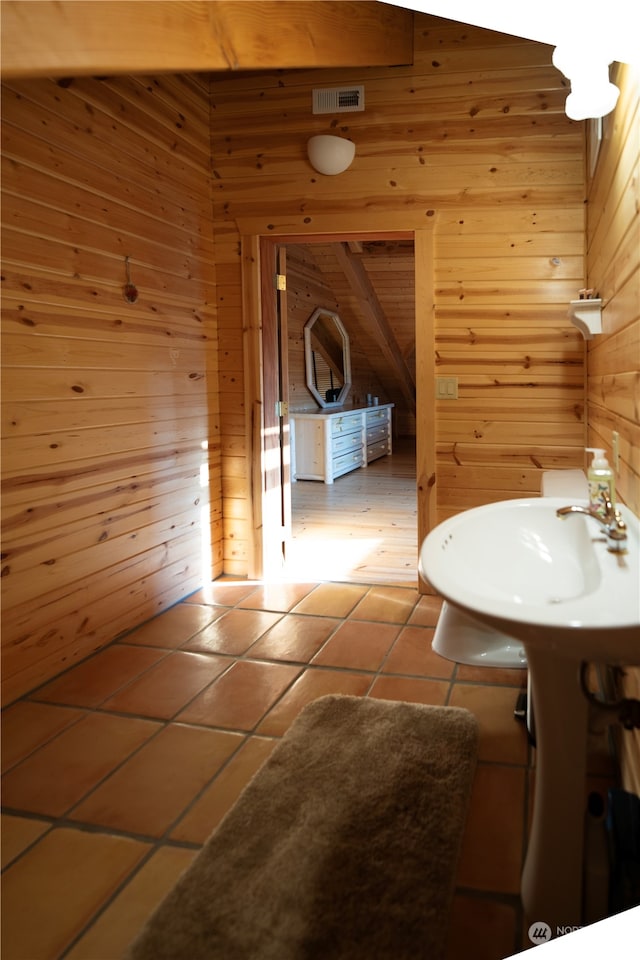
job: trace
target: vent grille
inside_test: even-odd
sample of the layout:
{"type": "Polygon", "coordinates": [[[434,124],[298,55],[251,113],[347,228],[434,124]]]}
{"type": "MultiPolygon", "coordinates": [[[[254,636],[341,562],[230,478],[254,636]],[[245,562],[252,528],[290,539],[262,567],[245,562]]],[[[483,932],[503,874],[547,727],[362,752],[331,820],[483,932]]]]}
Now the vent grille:
{"type": "Polygon", "coordinates": [[[364,86],[355,86],[353,87],[319,88],[313,89],[313,114],[356,112],[364,110],[364,86]]]}

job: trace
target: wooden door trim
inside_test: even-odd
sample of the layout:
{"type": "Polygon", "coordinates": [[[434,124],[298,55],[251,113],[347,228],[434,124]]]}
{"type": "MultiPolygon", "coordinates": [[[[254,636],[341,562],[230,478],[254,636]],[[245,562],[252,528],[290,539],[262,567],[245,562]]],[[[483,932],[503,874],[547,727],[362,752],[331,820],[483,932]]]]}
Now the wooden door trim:
{"type": "Polygon", "coordinates": [[[248,467],[246,481],[247,516],[249,523],[247,539],[247,565],[249,578],[261,578],[263,569],[262,546],[263,542],[262,517],[262,484],[264,453],[262,439],[263,429],[262,340],[262,277],[260,239],[259,235],[241,236],[242,278],[243,357],[245,413],[245,431],[248,467]]]}
{"type": "MultiPolygon", "coordinates": [[[[434,259],[432,231],[421,230],[414,233],[415,330],[416,382],[416,475],[417,491],[418,549],[427,534],[437,523],[435,380],[434,259]]],[[[425,586],[419,581],[420,589],[425,586]]]]}
{"type": "Polygon", "coordinates": [[[264,257],[275,262],[275,247],[292,243],[308,244],[356,240],[414,239],[415,260],[416,376],[417,411],[416,424],[416,459],[418,514],[418,544],[436,523],[435,363],[433,246],[433,217],[428,223],[401,229],[385,229],[387,214],[379,214],[375,228],[369,213],[365,229],[340,231],[334,219],[332,232],[317,232],[317,221],[313,232],[241,233],[242,273],[243,348],[245,367],[244,391],[248,465],[247,490],[250,523],[248,551],[248,577],[263,580],[266,572],[277,567],[269,558],[268,517],[263,503],[265,459],[263,427],[263,329],[266,311],[275,311],[275,296],[264,280],[264,257]]]}
{"type": "MultiPolygon", "coordinates": [[[[288,315],[286,281],[283,290],[278,286],[277,299],[277,328],[280,400],[286,409],[280,414],[280,447],[281,503],[281,535],[284,548],[291,538],[291,501],[290,424],[288,411],[289,401],[289,368],[288,345],[288,315]]],[[[279,244],[277,250],[277,274],[287,276],[287,253],[285,244],[279,244]]]]}

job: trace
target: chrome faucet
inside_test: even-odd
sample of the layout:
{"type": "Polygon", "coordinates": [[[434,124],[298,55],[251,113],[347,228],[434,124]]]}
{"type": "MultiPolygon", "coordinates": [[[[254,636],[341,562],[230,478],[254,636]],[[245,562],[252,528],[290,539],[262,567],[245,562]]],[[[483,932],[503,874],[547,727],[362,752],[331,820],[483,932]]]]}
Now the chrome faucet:
{"type": "Polygon", "coordinates": [[[557,509],[556,515],[563,519],[572,514],[582,514],[592,517],[603,527],[607,540],[607,551],[615,553],[626,553],[627,527],[619,512],[608,497],[604,496],[603,500],[605,512],[603,517],[592,507],[587,507],[579,505],[571,505],[557,509]]]}

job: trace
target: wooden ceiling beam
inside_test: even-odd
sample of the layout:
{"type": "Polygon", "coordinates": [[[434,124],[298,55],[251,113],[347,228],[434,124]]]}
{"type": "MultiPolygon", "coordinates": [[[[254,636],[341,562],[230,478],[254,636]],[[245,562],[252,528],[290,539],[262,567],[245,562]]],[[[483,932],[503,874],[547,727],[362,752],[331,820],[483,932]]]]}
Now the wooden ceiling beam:
{"type": "Polygon", "coordinates": [[[147,0],[133,3],[126,0],[1,0],[2,53],[2,78],[224,71],[236,70],[379,66],[412,63],[413,54],[412,13],[402,8],[367,0],[213,0],[147,0]]]}
{"type": "Polygon", "coordinates": [[[395,338],[392,328],[380,303],[370,279],[360,259],[350,252],[346,243],[334,244],[337,260],[359,304],[365,319],[370,323],[370,331],[399,381],[400,389],[412,412],[416,413],[416,392],[415,381],[395,338]]]}

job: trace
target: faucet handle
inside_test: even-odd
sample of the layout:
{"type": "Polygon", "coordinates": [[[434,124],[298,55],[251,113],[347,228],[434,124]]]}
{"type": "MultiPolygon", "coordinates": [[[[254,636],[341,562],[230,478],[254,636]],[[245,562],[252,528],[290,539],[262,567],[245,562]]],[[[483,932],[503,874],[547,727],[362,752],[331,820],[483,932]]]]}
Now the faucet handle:
{"type": "Polygon", "coordinates": [[[608,536],[613,540],[622,540],[626,539],[627,526],[621,515],[619,509],[615,508],[611,500],[605,494],[603,498],[605,509],[605,521],[608,525],[608,536]]]}
{"type": "Polygon", "coordinates": [[[612,524],[618,521],[624,523],[621,519],[620,512],[616,509],[612,500],[606,493],[602,493],[602,499],[605,513],[604,518],[606,522],[612,524]]]}
{"type": "Polygon", "coordinates": [[[615,538],[617,534],[626,535],[627,526],[621,515],[619,510],[617,508],[614,512],[614,519],[612,525],[615,529],[612,529],[611,534],[615,538]]]}

